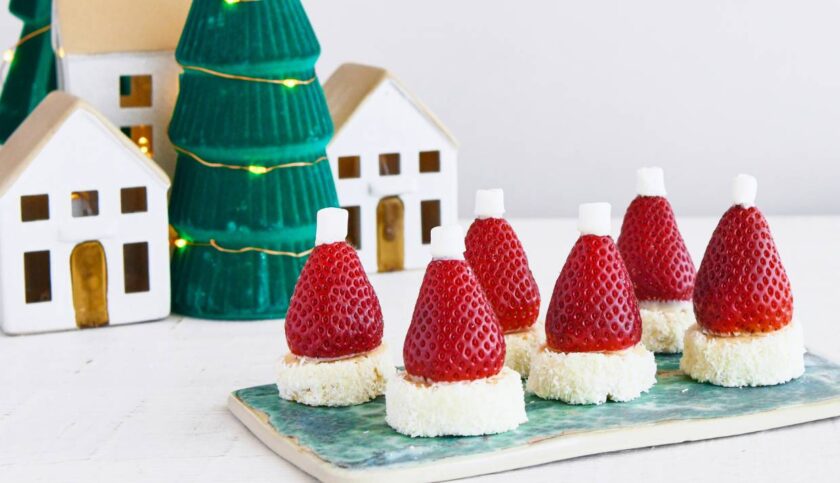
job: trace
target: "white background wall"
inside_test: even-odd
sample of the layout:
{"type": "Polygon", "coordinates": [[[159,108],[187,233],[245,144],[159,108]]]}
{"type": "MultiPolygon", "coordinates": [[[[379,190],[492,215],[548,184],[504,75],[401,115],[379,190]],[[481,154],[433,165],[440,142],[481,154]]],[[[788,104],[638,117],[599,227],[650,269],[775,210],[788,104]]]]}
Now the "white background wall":
{"type": "MultiPolygon", "coordinates": [[[[840,213],[840,56],[836,53],[840,42],[840,2],[828,0],[716,0],[694,1],[654,0],[518,0],[356,0],[350,1],[304,0],[325,52],[318,67],[323,80],[343,61],[360,61],[389,67],[446,122],[461,142],[461,214],[469,214],[476,187],[506,187],[510,216],[572,215],[580,201],[605,200],[614,202],[619,213],[633,194],[633,172],[638,165],[664,166],[672,201],[680,214],[718,214],[728,203],[729,178],[741,171],[756,174],[760,181],[759,204],[769,213],[840,213]]],[[[6,11],[0,13],[0,46],[14,42],[17,31],[6,11]]]]}

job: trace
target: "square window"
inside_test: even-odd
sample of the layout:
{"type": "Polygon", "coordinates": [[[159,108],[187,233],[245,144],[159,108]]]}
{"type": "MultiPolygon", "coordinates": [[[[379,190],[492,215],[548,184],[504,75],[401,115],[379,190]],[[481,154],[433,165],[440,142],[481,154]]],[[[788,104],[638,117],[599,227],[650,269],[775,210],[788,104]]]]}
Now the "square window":
{"type": "Polygon", "coordinates": [[[136,75],[134,76],[124,75],[119,78],[120,107],[125,108],[152,107],[152,75],[136,75]]]}
{"type": "Polygon", "coordinates": [[[138,243],[131,243],[123,245],[124,281],[125,293],[133,293],[148,292],[150,289],[149,274],[149,265],[148,242],[140,242],[138,243]]]}
{"type": "Polygon", "coordinates": [[[154,154],[153,147],[153,127],[150,125],[139,125],[135,126],[122,127],[121,131],[135,143],[143,154],[150,158],[152,158],[154,154]]]}
{"type": "Polygon", "coordinates": [[[433,228],[441,225],[441,207],[440,200],[426,200],[421,202],[421,224],[422,244],[430,244],[431,240],[431,232],[433,228]]]}
{"type": "Polygon", "coordinates": [[[338,158],[338,175],[339,179],[343,179],[360,178],[360,156],[346,156],[338,158]]]}
{"type": "Polygon", "coordinates": [[[419,169],[420,173],[436,173],[440,172],[440,151],[426,151],[419,154],[419,169]]]}
{"type": "Polygon", "coordinates": [[[45,194],[37,195],[21,196],[21,220],[24,222],[36,221],[49,219],[49,197],[45,194]]]}
{"type": "Polygon", "coordinates": [[[360,206],[346,206],[342,208],[348,211],[348,235],[347,242],[358,250],[361,249],[361,217],[360,206]]]}
{"type": "Polygon", "coordinates": [[[147,212],[147,191],[145,187],[135,187],[131,188],[125,188],[121,189],[121,212],[125,214],[147,212]]]}
{"type": "Polygon", "coordinates": [[[72,217],[81,217],[96,216],[99,214],[98,191],[83,191],[73,192],[71,196],[72,217]]]}
{"type": "Polygon", "coordinates": [[[391,153],[389,154],[380,154],[379,159],[379,167],[380,175],[383,176],[400,175],[400,153],[391,153]]]}
{"type": "Polygon", "coordinates": [[[47,302],[51,300],[50,251],[24,252],[25,297],[26,303],[29,304],[43,302],[47,302]]]}

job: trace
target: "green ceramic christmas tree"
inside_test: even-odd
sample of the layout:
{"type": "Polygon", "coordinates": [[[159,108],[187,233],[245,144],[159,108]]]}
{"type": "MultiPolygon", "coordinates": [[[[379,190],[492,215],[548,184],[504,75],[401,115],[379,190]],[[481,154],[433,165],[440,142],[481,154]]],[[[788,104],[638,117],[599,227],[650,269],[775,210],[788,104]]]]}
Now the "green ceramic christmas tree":
{"type": "Polygon", "coordinates": [[[337,205],[337,197],[325,150],[334,130],[322,89],[313,69],[321,49],[300,0],[201,0],[193,4],[176,53],[177,61],[184,67],[178,100],[170,127],[170,136],[179,153],[170,206],[170,221],[178,237],[172,263],[172,303],[174,312],[202,318],[239,320],[283,317],[306,255],[314,245],[316,214],[320,208],[337,205]]]}
{"type": "Polygon", "coordinates": [[[4,143],[11,134],[48,93],[56,89],[56,67],[48,28],[51,23],[51,0],[10,0],[9,10],[24,22],[20,44],[14,51],[10,51],[4,61],[10,61],[8,73],[0,98],[0,144],[4,143]]]}

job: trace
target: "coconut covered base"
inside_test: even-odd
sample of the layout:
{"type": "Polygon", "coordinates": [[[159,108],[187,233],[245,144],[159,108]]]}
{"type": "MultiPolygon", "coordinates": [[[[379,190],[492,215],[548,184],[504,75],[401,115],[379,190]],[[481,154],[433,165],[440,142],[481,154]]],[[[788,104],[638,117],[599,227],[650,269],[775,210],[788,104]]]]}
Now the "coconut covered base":
{"type": "Polygon", "coordinates": [[[504,367],[499,374],[488,378],[470,381],[431,383],[416,380],[403,371],[389,381],[386,393],[386,422],[398,432],[413,437],[469,436],[502,433],[514,429],[527,420],[522,384],[519,374],[510,368],[504,367]]]}
{"type": "Polygon", "coordinates": [[[643,330],[642,342],[648,350],[658,353],[679,353],[683,350],[685,332],[696,322],[691,301],[656,302],[641,301],[640,308],[643,330]]]}
{"type": "Polygon", "coordinates": [[[523,331],[505,334],[506,349],[505,366],[510,368],[517,372],[524,378],[528,378],[530,368],[532,355],[538,348],[544,344],[545,338],[545,334],[544,323],[537,322],[530,328],[523,331]]]}
{"type": "Polygon", "coordinates": [[[346,406],[364,403],[384,394],[387,380],[393,376],[395,367],[384,343],[375,350],[349,358],[336,360],[323,360],[301,357],[289,353],[277,363],[277,386],[280,398],[312,406],[346,406]]]}
{"type": "Polygon", "coordinates": [[[530,374],[526,387],[527,391],[545,399],[558,399],[570,404],[601,404],[608,400],[619,401],[628,401],[636,398],[651,388],[656,382],[656,364],[654,355],[640,343],[632,347],[621,351],[608,352],[570,353],[555,352],[545,347],[540,348],[533,356],[530,374]]]}
{"type": "Polygon", "coordinates": [[[684,352],[679,366],[687,375],[700,382],[707,382],[717,385],[729,387],[762,386],[781,384],[801,376],[804,372],[804,356],[805,352],[803,331],[799,324],[793,322],[779,330],[767,333],[730,336],[718,336],[706,333],[696,324],[686,332],[684,352]]]}

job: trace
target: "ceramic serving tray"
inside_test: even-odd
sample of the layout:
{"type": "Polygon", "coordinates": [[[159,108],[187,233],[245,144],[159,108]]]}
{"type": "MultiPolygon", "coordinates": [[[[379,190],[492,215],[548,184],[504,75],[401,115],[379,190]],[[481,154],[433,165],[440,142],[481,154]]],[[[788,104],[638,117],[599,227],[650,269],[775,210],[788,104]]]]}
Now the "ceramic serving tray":
{"type": "Polygon", "coordinates": [[[229,407],[235,416],[273,451],[312,476],[327,482],[368,481],[437,481],[491,473],[593,454],[736,435],[840,416],[840,366],[810,353],[806,358],[806,374],[795,382],[773,387],[733,389],[693,382],[679,370],[679,355],[657,355],[658,381],[649,393],[630,403],[609,403],[599,406],[574,406],[526,395],[526,405],[529,421],[514,431],[498,435],[477,437],[411,438],[398,434],[385,423],[385,403],[382,397],[363,405],[344,408],[314,408],[279,399],[275,384],[237,390],[230,396],[229,407]]]}

